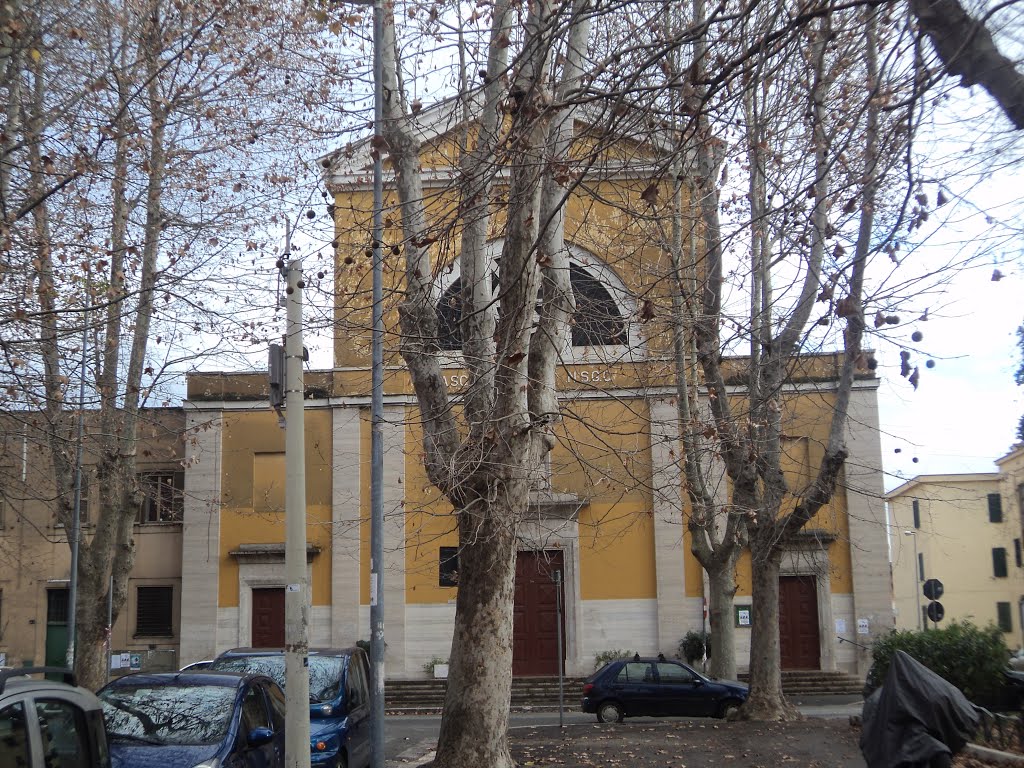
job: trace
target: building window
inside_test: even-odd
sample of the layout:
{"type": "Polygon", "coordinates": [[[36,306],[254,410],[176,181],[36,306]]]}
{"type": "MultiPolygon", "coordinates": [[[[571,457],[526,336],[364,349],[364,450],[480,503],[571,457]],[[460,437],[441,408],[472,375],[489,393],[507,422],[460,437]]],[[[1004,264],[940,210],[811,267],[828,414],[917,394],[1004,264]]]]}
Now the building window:
{"type": "Polygon", "coordinates": [[[1000,523],[1003,521],[1003,517],[1001,499],[1001,495],[997,493],[991,493],[987,496],[989,516],[990,523],[1000,523]]]}
{"type": "MultiPolygon", "coordinates": [[[[576,308],[571,322],[571,339],[573,347],[616,345],[626,344],[628,340],[625,322],[617,303],[605,285],[589,271],[574,263],[570,263],[570,282],[576,304],[576,308]]],[[[455,351],[462,348],[461,318],[462,314],[462,285],[460,276],[446,289],[437,306],[439,348],[445,351],[455,351]]],[[[498,291],[497,277],[492,275],[492,289],[498,291]]]]}
{"type": "Polygon", "coordinates": [[[924,557],[923,553],[918,553],[918,580],[922,582],[925,580],[924,557]]]}
{"type": "Polygon", "coordinates": [[[69,596],[66,588],[47,589],[47,623],[67,623],[68,617],[69,596]]]}
{"type": "Polygon", "coordinates": [[[459,578],[459,562],[458,547],[440,547],[439,568],[439,586],[444,587],[457,587],[459,578]]]}
{"type": "Polygon", "coordinates": [[[1008,576],[1007,559],[1006,549],[1001,547],[992,549],[993,571],[994,577],[999,578],[1004,578],[1008,576]]]}
{"type": "Polygon", "coordinates": [[[1013,632],[1011,604],[1008,602],[997,602],[997,623],[1000,630],[1004,632],[1013,632]]]}
{"type": "Polygon", "coordinates": [[[166,637],[173,636],[173,586],[141,586],[137,588],[136,624],[135,637],[166,637]]]}
{"type": "Polygon", "coordinates": [[[1015,564],[1017,568],[1022,567],[1022,544],[1021,539],[1017,538],[1018,539],[1014,539],[1014,544],[1015,564]]]}
{"type": "Polygon", "coordinates": [[[920,529],[920,509],[919,500],[913,498],[912,502],[913,520],[913,527],[916,529],[920,529]]]}
{"type": "Polygon", "coordinates": [[[139,511],[137,521],[142,524],[180,522],[183,517],[184,495],[183,496],[184,472],[164,471],[141,473],[138,478],[140,489],[144,496],[139,511]]]}

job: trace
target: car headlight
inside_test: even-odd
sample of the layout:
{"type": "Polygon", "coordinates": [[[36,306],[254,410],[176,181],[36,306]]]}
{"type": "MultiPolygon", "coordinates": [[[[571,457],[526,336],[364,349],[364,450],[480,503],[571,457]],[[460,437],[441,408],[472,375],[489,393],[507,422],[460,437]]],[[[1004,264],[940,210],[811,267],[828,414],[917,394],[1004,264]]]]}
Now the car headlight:
{"type": "Polygon", "coordinates": [[[333,715],[333,707],[330,703],[319,706],[319,714],[326,717],[333,715]]]}
{"type": "Polygon", "coordinates": [[[220,768],[221,764],[221,759],[218,757],[214,757],[198,764],[193,768],[220,768]]]}

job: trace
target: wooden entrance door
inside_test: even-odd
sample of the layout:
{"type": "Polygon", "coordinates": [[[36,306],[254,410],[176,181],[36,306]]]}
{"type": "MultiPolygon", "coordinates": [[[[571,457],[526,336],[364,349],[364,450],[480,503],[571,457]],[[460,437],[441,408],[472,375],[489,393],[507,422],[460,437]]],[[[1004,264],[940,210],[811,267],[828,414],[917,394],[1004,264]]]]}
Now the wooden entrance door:
{"type": "Polygon", "coordinates": [[[285,644],[285,590],[281,588],[253,588],[252,593],[252,647],[265,648],[282,648],[285,644]]]}
{"type": "Polygon", "coordinates": [[[779,611],[781,668],[786,669],[820,669],[820,642],[817,603],[816,580],[815,576],[784,576],[779,579],[779,611]]]}
{"type": "MultiPolygon", "coordinates": [[[[513,675],[519,676],[542,675],[558,675],[558,588],[554,580],[555,571],[561,571],[563,582],[565,577],[562,552],[558,551],[540,552],[519,552],[517,557],[515,587],[513,647],[513,675]]],[[[564,601],[562,607],[562,653],[564,659],[564,601]]]]}

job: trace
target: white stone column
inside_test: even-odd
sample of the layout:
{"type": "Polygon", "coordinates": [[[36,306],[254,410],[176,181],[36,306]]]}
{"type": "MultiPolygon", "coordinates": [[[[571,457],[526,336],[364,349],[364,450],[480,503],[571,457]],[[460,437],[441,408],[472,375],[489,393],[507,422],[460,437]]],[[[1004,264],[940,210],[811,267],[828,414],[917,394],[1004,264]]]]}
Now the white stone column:
{"type": "Polygon", "coordinates": [[[332,409],[332,512],[331,561],[331,644],[336,647],[348,647],[360,639],[369,639],[369,627],[360,627],[361,532],[360,477],[362,462],[360,408],[353,406],[339,406],[332,409]]]}
{"type": "Polygon", "coordinates": [[[186,463],[182,543],[181,626],[180,665],[213,657],[219,650],[217,642],[219,580],[220,569],[219,538],[223,421],[223,411],[200,411],[186,405],[185,453],[186,463]]]}
{"type": "Polygon", "coordinates": [[[638,645],[642,650],[657,651],[670,657],[675,655],[678,643],[685,633],[691,619],[692,608],[687,610],[684,578],[683,509],[677,408],[668,398],[649,400],[650,416],[654,535],[654,551],[656,570],[657,602],[657,638],[650,638],[650,642],[656,642],[657,648],[645,648],[645,639],[638,638],[638,645]]]}
{"type": "MultiPolygon", "coordinates": [[[[883,478],[877,395],[878,381],[856,381],[851,397],[847,425],[846,443],[849,454],[845,463],[847,509],[853,586],[854,624],[850,629],[857,642],[867,646],[877,636],[894,627],[890,571],[888,559],[888,534],[883,492],[883,478]],[[868,619],[869,635],[856,634],[858,619],[868,619]]],[[[870,653],[866,649],[856,648],[857,673],[866,674],[871,662],[870,653]]]]}
{"type": "Polygon", "coordinates": [[[406,584],[406,534],[404,502],[405,498],[405,445],[406,411],[404,406],[385,406],[383,430],[383,451],[384,475],[383,502],[385,520],[383,545],[384,553],[384,634],[387,647],[385,658],[388,676],[406,676],[415,671],[409,668],[406,652],[406,615],[405,606],[406,584]]]}

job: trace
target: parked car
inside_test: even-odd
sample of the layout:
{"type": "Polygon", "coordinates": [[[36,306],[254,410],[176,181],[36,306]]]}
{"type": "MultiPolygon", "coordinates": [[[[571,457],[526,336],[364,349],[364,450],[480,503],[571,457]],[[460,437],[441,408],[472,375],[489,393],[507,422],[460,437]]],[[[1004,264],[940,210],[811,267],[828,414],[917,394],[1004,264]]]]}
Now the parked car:
{"type": "MultiPolygon", "coordinates": [[[[321,648],[310,649],[308,653],[309,678],[311,765],[334,768],[359,768],[370,765],[371,753],[370,730],[370,671],[365,651],[357,647],[343,649],[321,648]]],[[[264,674],[278,682],[283,688],[285,683],[285,659],[283,649],[238,648],[227,651],[216,658],[209,669],[264,674]]]]}
{"type": "Polygon", "coordinates": [[[11,668],[0,673],[0,766],[17,766],[21,768],[49,768],[62,765],[78,768],[110,768],[110,760],[99,699],[89,691],[76,685],[74,675],[68,670],[46,667],[11,668]],[[60,675],[61,681],[31,678],[27,675],[44,674],[60,675]]]}
{"type": "Polygon", "coordinates": [[[586,681],[583,689],[582,710],[587,713],[595,713],[599,722],[620,722],[624,717],[645,716],[709,716],[723,718],[744,703],[748,694],[747,686],[739,682],[712,680],[682,662],[660,658],[643,658],[636,656],[631,659],[619,659],[606,664],[586,681]]]}
{"type": "Polygon", "coordinates": [[[135,673],[113,680],[97,692],[103,711],[113,768],[283,768],[285,741],[285,701],[283,692],[273,680],[265,676],[228,673],[216,674],[205,672],[135,673]]]}

